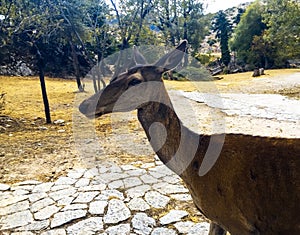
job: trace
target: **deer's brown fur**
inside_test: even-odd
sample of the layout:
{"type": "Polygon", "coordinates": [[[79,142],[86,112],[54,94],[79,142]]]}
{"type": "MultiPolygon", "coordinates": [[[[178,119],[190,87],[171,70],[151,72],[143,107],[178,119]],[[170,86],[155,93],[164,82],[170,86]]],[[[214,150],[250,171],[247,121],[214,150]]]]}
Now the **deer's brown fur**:
{"type": "MultiPolygon", "coordinates": [[[[90,118],[115,111],[129,111],[138,108],[138,118],[142,125],[153,148],[163,163],[175,172],[179,174],[189,189],[195,204],[203,214],[213,222],[210,234],[225,234],[225,229],[233,235],[248,235],[253,234],[272,235],[276,234],[289,235],[300,235],[300,139],[273,138],[236,134],[226,134],[223,144],[223,135],[199,135],[184,127],[175,112],[167,92],[161,79],[162,73],[176,66],[182,58],[181,52],[185,50],[186,42],[182,42],[173,52],[166,55],[153,65],[141,65],[130,69],[117,77],[103,90],[83,102],[80,106],[80,111],[90,118]],[[198,174],[209,144],[224,145],[214,166],[204,175],[198,174]]],[[[137,58],[143,59],[140,54],[137,58]]]]}

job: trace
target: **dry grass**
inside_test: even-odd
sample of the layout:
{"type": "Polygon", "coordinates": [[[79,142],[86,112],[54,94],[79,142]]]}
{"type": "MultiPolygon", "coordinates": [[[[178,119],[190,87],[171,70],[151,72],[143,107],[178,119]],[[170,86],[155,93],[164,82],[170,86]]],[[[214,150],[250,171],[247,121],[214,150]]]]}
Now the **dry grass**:
{"type": "MultiPolygon", "coordinates": [[[[74,141],[72,125],[72,117],[74,110],[74,101],[76,97],[82,100],[84,96],[88,95],[92,93],[91,84],[87,83],[85,87],[89,87],[90,93],[78,94],[75,81],[56,79],[46,79],[46,83],[51,112],[52,121],[62,118],[65,122],[63,125],[45,124],[44,115],[44,109],[41,95],[40,84],[37,77],[8,77],[0,76],[0,93],[5,92],[5,110],[0,113],[0,182],[13,182],[28,179],[36,179],[49,181],[55,179],[69,169],[82,165],[82,159],[79,158],[74,145],[74,141]]],[[[178,89],[188,91],[198,90],[204,92],[209,92],[217,89],[225,92],[246,87],[251,83],[252,78],[250,73],[241,73],[243,74],[224,75],[222,80],[211,82],[186,82],[166,81],[166,85],[168,89],[178,89]]],[[[101,139],[108,158],[114,156],[124,162],[128,162],[133,160],[131,155],[123,151],[108,138],[111,131],[111,119],[106,116],[97,121],[96,130],[101,139]]],[[[147,142],[141,127],[138,123],[136,119],[130,123],[121,121],[113,127],[115,132],[125,128],[129,129],[143,145],[147,142]]],[[[274,76],[284,76],[291,73],[300,72],[299,68],[298,70],[275,70],[265,71],[269,75],[263,76],[271,79],[274,76]]],[[[137,160],[150,161],[148,156],[143,156],[137,160]]]]}
{"type": "Polygon", "coordinates": [[[299,73],[300,69],[283,69],[279,70],[269,70],[265,71],[266,75],[260,77],[254,78],[252,76],[252,72],[239,73],[235,74],[221,75],[217,76],[221,80],[216,80],[212,82],[198,81],[185,81],[181,82],[173,81],[167,81],[165,82],[168,89],[182,90],[187,91],[212,92],[229,92],[241,90],[251,84],[254,79],[264,79],[266,78],[271,79],[274,77],[283,77],[290,74],[295,73],[299,73]]]}

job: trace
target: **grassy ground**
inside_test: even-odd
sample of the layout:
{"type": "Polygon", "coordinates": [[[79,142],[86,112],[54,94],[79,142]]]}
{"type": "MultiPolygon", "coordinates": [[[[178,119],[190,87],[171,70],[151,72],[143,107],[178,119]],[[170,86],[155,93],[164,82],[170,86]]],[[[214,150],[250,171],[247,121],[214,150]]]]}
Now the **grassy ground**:
{"type": "MultiPolygon", "coordinates": [[[[61,124],[45,124],[44,113],[39,81],[37,77],[6,77],[0,76],[0,92],[6,93],[5,98],[5,110],[1,111],[0,116],[0,182],[9,183],[30,179],[35,179],[43,181],[51,181],[63,174],[69,169],[84,166],[84,163],[75,148],[72,123],[74,111],[78,107],[74,106],[74,100],[78,99],[82,100],[84,96],[92,94],[91,84],[86,84],[91,92],[78,95],[75,81],[56,79],[47,79],[46,84],[51,110],[52,122],[61,118],[65,122],[61,124]]],[[[222,75],[223,79],[213,82],[186,82],[166,81],[166,85],[168,89],[178,89],[188,91],[197,90],[203,92],[208,92],[212,91],[217,87],[218,91],[226,92],[234,90],[238,90],[242,87],[247,87],[252,80],[251,73],[242,73],[244,74],[222,75]]],[[[106,117],[101,117],[101,121],[97,121],[96,129],[98,137],[102,138],[103,142],[108,154],[107,158],[114,157],[123,161],[131,161],[132,157],[110,142],[107,136],[111,132],[110,119],[106,117]]],[[[122,123],[121,120],[115,128],[130,128],[132,133],[138,135],[141,133],[141,143],[146,142],[141,128],[136,119],[131,122],[122,123]]],[[[267,75],[264,77],[271,78],[274,76],[283,76],[293,73],[300,72],[299,68],[298,70],[274,70],[266,71],[267,75]]],[[[145,161],[149,161],[149,156],[141,156],[140,160],[145,161]]],[[[286,93],[291,92],[288,89],[286,93]]]]}

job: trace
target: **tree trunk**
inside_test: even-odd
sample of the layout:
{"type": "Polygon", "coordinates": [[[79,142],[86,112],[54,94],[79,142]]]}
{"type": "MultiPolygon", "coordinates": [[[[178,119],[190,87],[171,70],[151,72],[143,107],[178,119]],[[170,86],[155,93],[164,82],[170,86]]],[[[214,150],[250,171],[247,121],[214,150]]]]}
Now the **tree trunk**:
{"type": "Polygon", "coordinates": [[[49,103],[47,95],[45,80],[44,75],[44,62],[42,58],[41,57],[40,53],[38,51],[38,60],[39,76],[41,88],[43,101],[44,105],[45,115],[46,119],[46,123],[49,124],[51,123],[51,119],[49,103]]]}
{"type": "Polygon", "coordinates": [[[76,80],[77,86],[79,91],[82,92],[84,91],[84,89],[81,83],[79,67],[78,57],[77,56],[75,48],[72,42],[70,40],[69,43],[71,48],[73,61],[73,66],[75,73],[76,80]]]}

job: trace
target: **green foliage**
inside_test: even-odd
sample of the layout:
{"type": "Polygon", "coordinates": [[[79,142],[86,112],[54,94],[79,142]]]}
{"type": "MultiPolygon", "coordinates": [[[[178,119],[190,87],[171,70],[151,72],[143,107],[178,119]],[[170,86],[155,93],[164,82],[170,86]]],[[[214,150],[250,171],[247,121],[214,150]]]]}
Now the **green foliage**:
{"type": "Polygon", "coordinates": [[[216,59],[217,58],[209,54],[204,54],[198,53],[193,57],[197,60],[203,65],[208,65],[208,64],[216,59]]]}
{"type": "Polygon", "coordinates": [[[197,67],[189,66],[179,71],[181,72],[173,71],[172,70],[171,74],[168,72],[163,75],[163,79],[167,79],[168,80],[170,79],[180,81],[213,81],[214,79],[206,68],[201,66],[202,67],[197,67]]]}
{"type": "Polygon", "coordinates": [[[228,20],[227,21],[226,15],[223,11],[219,11],[215,17],[213,23],[212,28],[215,33],[216,31],[216,37],[220,39],[221,51],[222,56],[221,57],[222,62],[223,62],[227,67],[230,62],[231,57],[228,45],[229,37],[231,33],[232,29],[232,27],[228,20]]]}
{"type": "Polygon", "coordinates": [[[257,54],[255,50],[250,50],[253,44],[253,40],[255,36],[261,36],[263,32],[266,28],[266,25],[262,21],[263,6],[260,2],[256,1],[247,8],[245,13],[241,17],[241,19],[235,30],[232,38],[230,42],[230,46],[232,50],[237,52],[237,57],[238,61],[241,61],[247,64],[252,64],[257,63],[257,66],[261,67],[265,65],[264,60],[264,55],[262,58],[258,58],[257,54]]]}
{"type": "Polygon", "coordinates": [[[296,0],[264,0],[263,3],[257,1],[250,5],[246,11],[242,16],[240,21],[235,30],[230,43],[231,49],[237,52],[238,61],[243,64],[247,64],[252,67],[263,67],[267,68],[274,67],[284,67],[288,59],[300,58],[300,3],[296,0]]]}
{"type": "Polygon", "coordinates": [[[187,80],[192,81],[210,81],[214,80],[214,79],[209,72],[205,67],[196,67],[188,66],[188,67],[180,71],[180,74],[184,76],[187,80]]]}
{"type": "Polygon", "coordinates": [[[202,2],[198,0],[196,1],[177,0],[173,1],[165,0],[160,0],[156,6],[154,10],[154,23],[160,30],[162,34],[162,40],[166,42],[167,45],[174,46],[182,39],[187,39],[191,45],[191,51],[193,55],[197,52],[200,47],[200,45],[205,36],[209,31],[209,27],[208,27],[210,19],[209,19],[203,15],[203,7],[202,2]]]}
{"type": "Polygon", "coordinates": [[[268,44],[272,45],[275,56],[275,60],[274,62],[276,67],[283,67],[287,59],[300,58],[300,5],[299,1],[295,0],[265,0],[266,7],[263,15],[264,21],[268,28],[265,32],[264,39],[268,44]]]}

